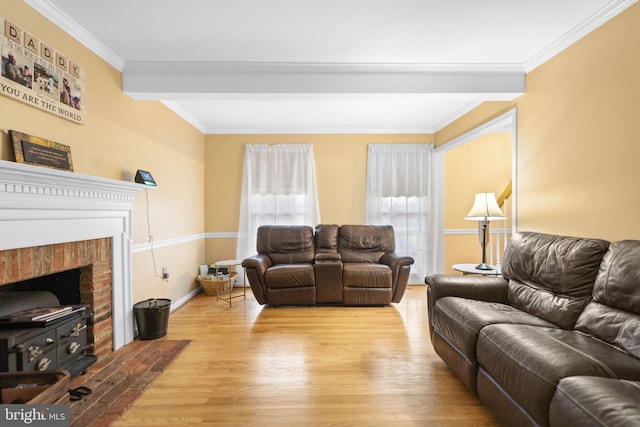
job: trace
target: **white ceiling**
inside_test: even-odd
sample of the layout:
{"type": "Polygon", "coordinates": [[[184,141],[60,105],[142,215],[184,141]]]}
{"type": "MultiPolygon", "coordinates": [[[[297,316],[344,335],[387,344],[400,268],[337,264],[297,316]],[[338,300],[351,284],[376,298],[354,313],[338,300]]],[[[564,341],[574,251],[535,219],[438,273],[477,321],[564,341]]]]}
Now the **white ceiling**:
{"type": "Polygon", "coordinates": [[[524,75],[638,0],[280,0],[24,0],[123,72],[123,90],[135,99],[160,100],[205,133],[433,133],[485,100],[512,100],[524,92],[524,75]]]}

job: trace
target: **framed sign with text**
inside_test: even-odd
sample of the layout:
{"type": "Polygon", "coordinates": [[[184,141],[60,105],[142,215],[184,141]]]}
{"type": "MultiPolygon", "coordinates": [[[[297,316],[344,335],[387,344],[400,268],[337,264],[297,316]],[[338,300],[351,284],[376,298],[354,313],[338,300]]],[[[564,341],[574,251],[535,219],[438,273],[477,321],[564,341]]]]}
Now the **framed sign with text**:
{"type": "Polygon", "coordinates": [[[69,146],[19,132],[11,129],[9,133],[13,148],[16,162],[52,168],[69,171],[73,171],[73,164],[71,155],[71,151],[69,146]]]}
{"type": "Polygon", "coordinates": [[[0,78],[0,94],[56,115],[79,124],[84,124],[84,70],[70,58],[48,45],[45,41],[41,40],[25,29],[5,19],[0,16],[0,27],[2,32],[0,38],[0,50],[2,61],[2,72],[0,78]]]}

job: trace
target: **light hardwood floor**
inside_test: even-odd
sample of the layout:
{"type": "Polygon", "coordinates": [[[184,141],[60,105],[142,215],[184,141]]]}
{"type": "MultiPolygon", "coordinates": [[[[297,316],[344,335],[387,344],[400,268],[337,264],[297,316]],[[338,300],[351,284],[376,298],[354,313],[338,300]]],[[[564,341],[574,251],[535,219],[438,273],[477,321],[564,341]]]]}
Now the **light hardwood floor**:
{"type": "Polygon", "coordinates": [[[410,286],[401,303],[386,307],[297,307],[275,308],[260,306],[248,290],[246,301],[235,301],[232,307],[214,297],[201,294],[171,314],[167,339],[191,339],[191,343],[114,426],[171,425],[177,427],[190,425],[249,426],[496,426],[495,420],[484,408],[479,400],[462,385],[433,351],[428,335],[425,286],[410,286]]]}

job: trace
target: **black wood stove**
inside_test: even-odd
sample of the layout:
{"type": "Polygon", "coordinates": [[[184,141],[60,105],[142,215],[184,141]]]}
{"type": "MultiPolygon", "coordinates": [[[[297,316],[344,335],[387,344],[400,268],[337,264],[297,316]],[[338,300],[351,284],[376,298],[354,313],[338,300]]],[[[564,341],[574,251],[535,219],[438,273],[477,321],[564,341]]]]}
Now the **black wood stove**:
{"type": "Polygon", "coordinates": [[[90,317],[86,306],[82,305],[60,306],[56,297],[48,292],[16,292],[9,295],[0,295],[0,372],[35,371],[65,370],[73,377],[85,372],[98,358],[90,353],[94,345],[87,343],[87,322],[90,317]]]}

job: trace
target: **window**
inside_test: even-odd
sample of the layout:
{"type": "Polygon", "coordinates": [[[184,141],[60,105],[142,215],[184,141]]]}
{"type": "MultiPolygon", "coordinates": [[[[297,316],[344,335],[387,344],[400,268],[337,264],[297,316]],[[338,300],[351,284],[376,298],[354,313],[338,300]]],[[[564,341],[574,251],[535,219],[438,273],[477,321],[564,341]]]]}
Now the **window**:
{"type": "Polygon", "coordinates": [[[257,230],[260,225],[307,225],[314,226],[320,222],[316,187],[313,145],[303,145],[289,144],[287,145],[247,145],[245,150],[237,254],[239,260],[256,253],[256,240],[257,230]]]}
{"type": "Polygon", "coordinates": [[[369,144],[368,156],[366,200],[366,223],[371,224],[388,224],[393,226],[396,240],[396,250],[399,254],[412,256],[415,262],[412,268],[412,277],[409,282],[422,283],[424,275],[434,272],[437,240],[437,230],[435,202],[435,174],[433,162],[433,144],[369,144]]]}

